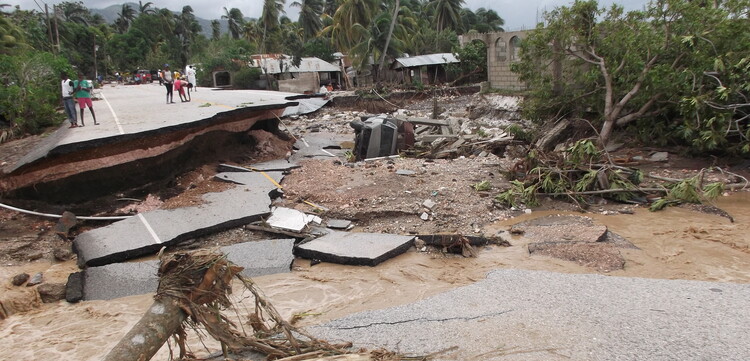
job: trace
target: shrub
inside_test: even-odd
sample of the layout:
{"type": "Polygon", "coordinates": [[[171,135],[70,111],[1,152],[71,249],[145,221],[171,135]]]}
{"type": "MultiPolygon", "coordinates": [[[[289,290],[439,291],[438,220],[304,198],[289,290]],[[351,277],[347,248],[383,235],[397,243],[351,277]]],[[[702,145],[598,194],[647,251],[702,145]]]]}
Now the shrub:
{"type": "Polygon", "coordinates": [[[234,88],[241,89],[251,89],[255,87],[255,82],[260,79],[261,74],[261,70],[257,68],[244,68],[234,73],[232,79],[232,84],[234,88]]]}

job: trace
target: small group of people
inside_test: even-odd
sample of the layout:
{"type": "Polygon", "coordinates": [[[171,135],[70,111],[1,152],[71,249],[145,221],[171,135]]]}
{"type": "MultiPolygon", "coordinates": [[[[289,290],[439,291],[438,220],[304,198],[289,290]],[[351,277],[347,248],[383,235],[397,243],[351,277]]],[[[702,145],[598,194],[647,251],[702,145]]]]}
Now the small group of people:
{"type": "Polygon", "coordinates": [[[66,73],[61,73],[62,98],[66,114],[70,123],[69,128],[81,127],[85,126],[84,119],[84,109],[89,108],[95,125],[99,125],[96,118],[91,97],[93,86],[92,82],[84,79],[83,74],[79,72],[76,80],[71,80],[66,73]],[[75,106],[76,101],[80,109],[80,126],[78,122],[75,106]]]}
{"type": "Polygon", "coordinates": [[[174,103],[173,98],[173,93],[176,91],[182,103],[191,101],[191,90],[197,91],[196,80],[196,71],[194,67],[189,65],[186,68],[185,77],[176,71],[172,73],[169,68],[169,64],[164,64],[164,68],[161,72],[161,79],[166,88],[166,103],[169,104],[174,103]]]}

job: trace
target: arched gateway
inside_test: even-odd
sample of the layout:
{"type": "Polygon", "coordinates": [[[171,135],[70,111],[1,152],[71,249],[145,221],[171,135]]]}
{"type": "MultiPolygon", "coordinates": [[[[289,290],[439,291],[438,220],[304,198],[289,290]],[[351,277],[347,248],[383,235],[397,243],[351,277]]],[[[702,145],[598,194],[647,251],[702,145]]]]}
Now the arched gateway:
{"type": "Polygon", "coordinates": [[[522,31],[485,33],[466,34],[459,36],[459,41],[462,46],[476,40],[482,41],[487,47],[487,58],[488,80],[492,88],[500,89],[519,90],[525,89],[525,85],[518,80],[518,76],[509,70],[512,62],[519,61],[519,50],[520,43],[528,34],[529,30],[522,31]]]}

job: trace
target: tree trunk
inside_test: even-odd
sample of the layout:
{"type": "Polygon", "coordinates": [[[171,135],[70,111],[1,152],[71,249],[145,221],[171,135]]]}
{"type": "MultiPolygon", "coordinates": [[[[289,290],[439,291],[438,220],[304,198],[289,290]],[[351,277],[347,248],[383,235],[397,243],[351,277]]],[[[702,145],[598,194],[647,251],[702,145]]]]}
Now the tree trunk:
{"type": "Polygon", "coordinates": [[[393,32],[399,11],[400,7],[400,0],[396,0],[394,11],[389,30],[385,45],[381,56],[378,73],[378,80],[382,79],[383,70],[388,49],[389,45],[393,32]]]}
{"type": "Polygon", "coordinates": [[[141,319],[120,341],[107,355],[103,361],[149,361],[168,339],[173,334],[177,331],[186,317],[186,315],[175,301],[168,297],[155,301],[141,319]]]}
{"type": "Polygon", "coordinates": [[[607,144],[611,135],[613,128],[615,124],[615,120],[613,119],[605,119],[604,123],[602,126],[601,132],[600,132],[599,137],[600,145],[605,148],[607,144]]]}

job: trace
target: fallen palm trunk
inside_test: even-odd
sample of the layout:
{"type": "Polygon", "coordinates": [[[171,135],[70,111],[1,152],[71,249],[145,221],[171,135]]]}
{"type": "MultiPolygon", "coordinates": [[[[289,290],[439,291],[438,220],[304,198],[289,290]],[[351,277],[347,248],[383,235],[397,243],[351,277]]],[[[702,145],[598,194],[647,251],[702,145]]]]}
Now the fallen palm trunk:
{"type": "MultiPolygon", "coordinates": [[[[243,268],[234,265],[222,255],[207,250],[169,255],[162,258],[159,270],[160,281],[154,304],[136,325],[105,357],[104,361],[149,361],[170,337],[174,336],[180,350],[179,359],[188,355],[185,345],[186,337],[185,326],[199,328],[221,343],[224,353],[252,350],[266,354],[269,360],[293,357],[292,360],[307,360],[322,356],[346,354],[351,344],[331,344],[313,337],[285,321],[251,280],[239,275],[243,268]],[[243,328],[239,329],[222,311],[234,307],[228,296],[232,292],[231,281],[236,276],[255,297],[255,313],[250,315],[247,323],[252,326],[252,334],[247,334],[243,328]],[[263,317],[269,317],[268,323],[263,317]]],[[[229,314],[238,314],[235,309],[229,314]]]]}

